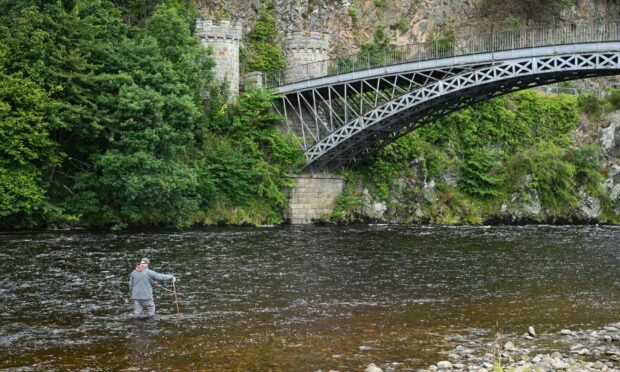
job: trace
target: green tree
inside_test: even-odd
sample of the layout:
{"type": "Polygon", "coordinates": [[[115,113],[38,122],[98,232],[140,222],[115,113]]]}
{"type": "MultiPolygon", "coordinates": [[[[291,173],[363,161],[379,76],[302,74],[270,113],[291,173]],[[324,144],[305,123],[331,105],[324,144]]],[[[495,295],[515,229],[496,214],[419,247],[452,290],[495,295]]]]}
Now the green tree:
{"type": "Polygon", "coordinates": [[[181,226],[189,224],[199,202],[196,163],[202,156],[198,150],[206,134],[202,94],[213,77],[211,58],[193,35],[187,16],[177,10],[178,4],[168,1],[154,6],[140,28],[132,28],[123,20],[123,11],[107,0],[77,0],[71,4],[59,2],[35,5],[21,2],[10,4],[0,23],[8,26],[0,30],[2,41],[8,48],[6,67],[8,71],[22,74],[46,91],[51,91],[50,98],[56,110],[46,116],[52,138],[56,140],[56,152],[63,155],[64,162],[55,168],[50,194],[57,204],[65,207],[67,212],[94,226],[154,224],[181,226]]]}
{"type": "Polygon", "coordinates": [[[41,89],[30,80],[17,74],[6,75],[4,68],[7,52],[0,47],[0,219],[8,217],[3,224],[18,225],[32,225],[39,219],[47,199],[47,188],[49,184],[49,172],[57,164],[59,159],[54,152],[56,144],[50,137],[47,116],[56,109],[49,98],[49,94],[41,89]]]}
{"type": "Polygon", "coordinates": [[[247,60],[244,67],[246,71],[271,71],[283,69],[286,64],[284,56],[280,46],[280,36],[276,26],[276,19],[272,16],[269,8],[261,10],[259,18],[248,36],[249,40],[247,50],[243,51],[244,55],[247,60]]]}
{"type": "Polygon", "coordinates": [[[461,165],[462,180],[460,185],[462,189],[472,195],[484,197],[490,196],[495,197],[501,195],[505,176],[497,152],[488,147],[486,148],[472,148],[465,152],[464,159],[461,165]]]}

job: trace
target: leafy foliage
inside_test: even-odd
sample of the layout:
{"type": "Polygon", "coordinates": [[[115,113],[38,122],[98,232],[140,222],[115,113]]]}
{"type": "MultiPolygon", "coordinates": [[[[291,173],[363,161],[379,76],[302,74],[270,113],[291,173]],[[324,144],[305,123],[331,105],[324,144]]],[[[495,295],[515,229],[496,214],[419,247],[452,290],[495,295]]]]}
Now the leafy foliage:
{"type": "Polygon", "coordinates": [[[45,118],[56,109],[49,98],[49,94],[28,79],[16,74],[7,75],[4,71],[3,66],[6,60],[6,52],[0,48],[0,218],[11,216],[11,223],[16,224],[24,223],[24,219],[35,218],[34,214],[43,207],[47,197],[46,192],[49,182],[48,172],[58,163],[59,159],[54,152],[56,143],[49,137],[49,124],[45,118]]]}
{"type": "MultiPolygon", "coordinates": [[[[282,188],[289,184],[287,174],[299,161],[299,150],[273,128],[277,117],[268,112],[272,97],[264,91],[256,91],[242,97],[238,104],[228,104],[226,85],[214,82],[212,57],[192,33],[195,10],[186,0],[155,0],[144,3],[131,0],[82,0],[34,3],[24,0],[0,0],[0,8],[6,10],[0,17],[0,153],[0,225],[23,227],[70,221],[83,223],[94,228],[121,228],[140,225],[182,227],[208,220],[209,211],[225,202],[231,208],[246,208],[244,215],[256,222],[275,220],[286,201],[282,188]]],[[[264,41],[269,35],[258,29],[253,35],[264,41]]]]}
{"type": "Polygon", "coordinates": [[[281,189],[292,186],[292,180],[288,177],[288,173],[298,171],[304,163],[301,147],[291,138],[287,140],[275,127],[275,123],[282,118],[270,112],[272,96],[266,90],[254,90],[242,94],[239,103],[224,110],[217,106],[210,107],[212,119],[210,123],[213,133],[219,136],[206,152],[211,164],[209,182],[215,189],[217,194],[225,195],[237,205],[248,207],[258,197],[266,201],[275,208],[271,213],[270,220],[278,220],[277,215],[286,203],[286,197],[281,189]]]}
{"type": "Polygon", "coordinates": [[[461,188],[466,192],[470,194],[484,197],[489,196],[500,196],[500,189],[503,184],[504,180],[503,170],[496,151],[491,148],[473,148],[465,151],[464,158],[461,164],[462,181],[461,188]]]}
{"type": "Polygon", "coordinates": [[[249,42],[248,49],[243,51],[244,55],[243,57],[246,61],[245,70],[250,71],[271,71],[283,69],[286,65],[284,55],[279,44],[280,39],[278,31],[276,27],[276,19],[271,15],[269,7],[260,11],[260,17],[249,34],[249,42]]]}
{"type": "MultiPolygon", "coordinates": [[[[598,145],[573,146],[570,135],[579,119],[578,110],[583,107],[583,97],[559,96],[543,96],[531,91],[522,91],[460,110],[403,137],[383,149],[346,176],[355,185],[360,183],[373,186],[372,194],[375,199],[387,200],[404,191],[398,189],[396,179],[404,176],[414,180],[423,180],[424,185],[431,180],[438,181],[436,193],[430,196],[420,188],[422,184],[414,185],[409,198],[420,207],[424,207],[434,223],[479,223],[498,211],[501,203],[517,199],[527,201],[536,196],[545,210],[556,215],[569,216],[579,207],[579,190],[584,189],[587,193],[603,200],[605,210],[612,210],[602,187],[603,178],[598,145]]],[[[359,207],[342,202],[337,216],[351,215],[359,207]]],[[[343,196],[341,200],[356,200],[356,191],[354,186],[343,196]]],[[[602,100],[597,99],[596,105],[611,105],[613,94],[602,100]]]]}

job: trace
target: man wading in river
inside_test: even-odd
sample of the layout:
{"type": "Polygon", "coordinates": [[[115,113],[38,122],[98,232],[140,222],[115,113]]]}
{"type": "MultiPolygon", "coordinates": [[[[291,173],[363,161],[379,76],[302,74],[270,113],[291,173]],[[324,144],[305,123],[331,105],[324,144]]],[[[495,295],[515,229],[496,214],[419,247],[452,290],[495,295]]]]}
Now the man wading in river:
{"type": "Polygon", "coordinates": [[[143,258],[131,275],[129,283],[130,295],[134,302],[134,316],[139,317],[145,316],[152,317],[155,313],[155,305],[153,299],[152,281],[156,280],[165,281],[171,280],[173,283],[177,280],[173,275],[160,274],[147,268],[150,262],[149,258],[143,258]]]}

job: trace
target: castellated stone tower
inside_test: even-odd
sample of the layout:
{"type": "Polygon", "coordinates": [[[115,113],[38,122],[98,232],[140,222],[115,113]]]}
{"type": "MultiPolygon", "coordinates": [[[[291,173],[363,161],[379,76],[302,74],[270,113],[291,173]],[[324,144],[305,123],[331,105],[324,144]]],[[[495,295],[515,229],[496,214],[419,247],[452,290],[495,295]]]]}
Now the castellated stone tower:
{"type": "Polygon", "coordinates": [[[216,25],[210,20],[199,18],[196,23],[195,33],[200,39],[202,44],[206,47],[210,46],[213,50],[216,64],[216,77],[222,81],[225,77],[230,85],[230,91],[231,97],[236,97],[239,93],[239,48],[242,35],[242,25],[238,23],[232,23],[228,20],[222,20],[220,25],[216,25]]]}
{"type": "Polygon", "coordinates": [[[285,38],[284,48],[287,64],[286,74],[285,78],[305,79],[323,75],[328,72],[323,70],[327,69],[327,64],[318,64],[306,65],[312,63],[327,60],[329,56],[330,37],[328,33],[312,32],[308,33],[301,31],[287,34],[285,38]]]}
{"type": "MultiPolygon", "coordinates": [[[[329,50],[330,38],[328,34],[317,32],[312,32],[308,33],[302,32],[287,33],[284,42],[284,52],[286,57],[287,65],[284,74],[285,81],[290,82],[299,81],[321,76],[327,75],[327,63],[313,63],[327,60],[329,56],[329,50]]],[[[314,116],[303,107],[297,107],[292,111],[298,113],[289,115],[286,122],[286,128],[282,127],[280,129],[284,132],[291,132],[298,137],[303,137],[303,122],[307,124],[316,122],[314,116]]],[[[325,115],[323,108],[319,107],[316,113],[320,116],[325,115]]],[[[305,131],[310,130],[306,127],[305,131]]]]}

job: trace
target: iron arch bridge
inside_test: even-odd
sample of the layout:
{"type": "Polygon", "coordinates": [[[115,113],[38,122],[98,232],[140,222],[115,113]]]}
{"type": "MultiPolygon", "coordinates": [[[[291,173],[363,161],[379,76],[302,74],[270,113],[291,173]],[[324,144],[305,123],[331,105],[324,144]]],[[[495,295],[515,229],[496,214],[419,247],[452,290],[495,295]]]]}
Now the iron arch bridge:
{"type": "Polygon", "coordinates": [[[620,21],[605,22],[536,28],[486,34],[468,38],[444,40],[406,46],[366,55],[361,54],[293,67],[280,71],[263,74],[263,85],[273,89],[280,98],[275,108],[285,117],[288,128],[299,137],[307,160],[306,169],[326,170],[349,166],[362,159],[374,150],[389,144],[403,135],[460,108],[507,93],[536,86],[589,77],[620,74],[620,21]]]}

